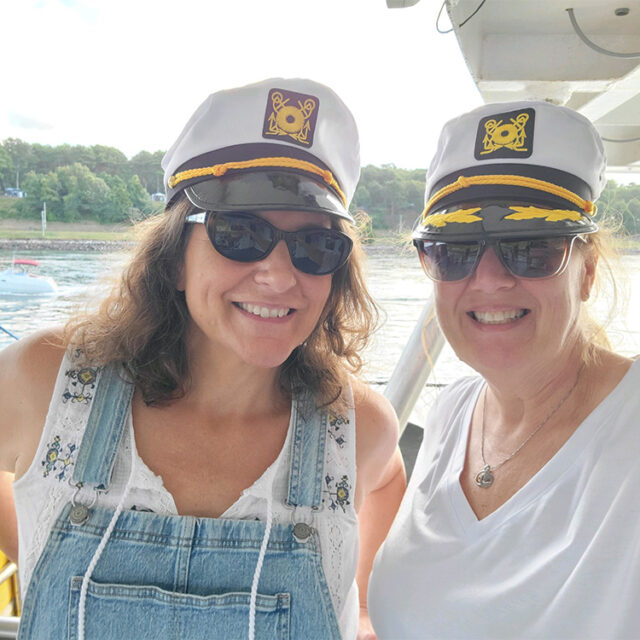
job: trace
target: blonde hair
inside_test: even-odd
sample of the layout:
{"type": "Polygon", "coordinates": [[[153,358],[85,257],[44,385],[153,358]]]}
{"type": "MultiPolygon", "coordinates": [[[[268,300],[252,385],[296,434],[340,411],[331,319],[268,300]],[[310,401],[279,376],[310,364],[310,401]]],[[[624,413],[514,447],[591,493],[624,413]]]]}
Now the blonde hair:
{"type": "Polygon", "coordinates": [[[599,231],[586,236],[587,243],[580,243],[580,250],[586,260],[594,260],[596,264],[595,278],[588,302],[582,304],[580,316],[578,321],[583,340],[583,358],[587,363],[598,360],[598,355],[603,350],[612,351],[612,346],[607,331],[607,327],[616,315],[619,309],[621,280],[620,257],[613,240],[614,230],[608,227],[606,223],[601,222],[599,231]],[[595,301],[603,297],[607,299],[608,312],[603,321],[596,321],[590,309],[595,301]]]}
{"type": "MultiPolygon", "coordinates": [[[[184,396],[191,384],[186,340],[189,316],[184,294],[175,287],[183,260],[189,232],[185,219],[193,207],[184,195],[180,197],[163,212],[137,225],[138,243],[118,282],[96,311],[84,313],[69,320],[64,331],[65,345],[81,350],[85,360],[98,366],[113,362],[121,362],[132,377],[146,404],[159,406],[184,396]]],[[[319,404],[329,404],[340,397],[349,374],[357,374],[363,366],[362,353],[377,325],[379,311],[365,284],[363,271],[364,253],[360,245],[358,229],[342,220],[333,220],[333,226],[350,235],[354,242],[354,248],[346,264],[333,274],[330,294],[316,326],[305,342],[294,350],[280,368],[280,387],[285,394],[307,389],[314,393],[319,404]]]]}

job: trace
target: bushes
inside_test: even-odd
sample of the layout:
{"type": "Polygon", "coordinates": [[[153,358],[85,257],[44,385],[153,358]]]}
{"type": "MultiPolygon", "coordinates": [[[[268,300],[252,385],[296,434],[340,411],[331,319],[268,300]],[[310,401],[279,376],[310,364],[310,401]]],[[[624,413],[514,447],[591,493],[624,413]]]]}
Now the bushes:
{"type": "Polygon", "coordinates": [[[0,195],[0,219],[15,218],[21,217],[20,210],[21,200],[16,198],[2,197],[0,195]]]}

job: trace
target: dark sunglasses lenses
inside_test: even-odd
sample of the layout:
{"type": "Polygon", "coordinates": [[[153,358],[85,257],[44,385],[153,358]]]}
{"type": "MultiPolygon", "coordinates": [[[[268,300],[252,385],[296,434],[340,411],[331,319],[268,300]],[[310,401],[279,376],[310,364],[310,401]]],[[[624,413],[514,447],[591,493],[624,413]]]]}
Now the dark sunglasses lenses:
{"type": "Polygon", "coordinates": [[[543,278],[555,275],[564,267],[570,245],[567,238],[542,238],[537,239],[506,241],[500,241],[499,246],[501,261],[513,275],[525,278],[543,278]]]}
{"type": "Polygon", "coordinates": [[[207,230],[212,243],[216,250],[225,257],[235,261],[250,262],[265,259],[282,238],[286,241],[292,263],[296,269],[311,275],[324,275],[332,273],[342,266],[347,259],[352,247],[352,240],[341,232],[331,229],[317,229],[283,232],[261,218],[250,214],[230,214],[208,215],[207,230]]]}
{"type": "MultiPolygon", "coordinates": [[[[502,265],[513,275],[524,278],[543,278],[552,276],[560,272],[567,262],[571,245],[570,238],[539,238],[537,239],[502,240],[490,244],[495,248],[502,265]]],[[[485,242],[468,242],[452,243],[421,240],[416,242],[423,268],[430,278],[440,281],[457,281],[468,277],[474,270],[485,247],[485,242]]]]}
{"type": "Polygon", "coordinates": [[[430,278],[440,281],[452,281],[461,280],[470,275],[476,264],[481,247],[478,242],[460,243],[450,243],[430,241],[417,241],[418,252],[424,269],[430,278]]]}
{"type": "Polygon", "coordinates": [[[250,216],[232,216],[220,215],[216,216],[210,215],[207,224],[208,233],[213,245],[218,252],[229,259],[242,262],[252,262],[264,258],[270,250],[275,236],[273,228],[256,217],[250,216]]]}
{"type": "Polygon", "coordinates": [[[351,239],[336,230],[315,230],[311,231],[302,231],[294,232],[285,239],[287,244],[293,265],[304,273],[320,275],[332,273],[344,264],[349,255],[352,245],[351,239]]]}

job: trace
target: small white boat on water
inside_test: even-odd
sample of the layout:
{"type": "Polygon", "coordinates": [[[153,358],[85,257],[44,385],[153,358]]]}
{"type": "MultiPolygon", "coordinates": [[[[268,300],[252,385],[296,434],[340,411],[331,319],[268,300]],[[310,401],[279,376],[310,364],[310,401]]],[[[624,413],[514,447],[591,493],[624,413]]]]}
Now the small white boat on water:
{"type": "Polygon", "coordinates": [[[52,295],[57,293],[57,286],[53,278],[34,273],[29,269],[37,268],[39,264],[37,260],[23,259],[14,259],[11,268],[5,270],[0,272],[0,295],[52,295]]]}

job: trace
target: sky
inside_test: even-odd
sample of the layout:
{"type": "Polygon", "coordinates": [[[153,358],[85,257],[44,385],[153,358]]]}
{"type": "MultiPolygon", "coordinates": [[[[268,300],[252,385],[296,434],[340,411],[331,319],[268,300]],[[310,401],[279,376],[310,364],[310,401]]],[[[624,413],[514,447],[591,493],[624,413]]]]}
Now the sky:
{"type": "MultiPolygon", "coordinates": [[[[406,9],[388,9],[385,0],[136,0],[15,0],[4,3],[0,54],[5,63],[0,101],[0,140],[12,137],[40,144],[105,145],[118,148],[130,157],[141,151],[167,150],[197,106],[212,92],[274,77],[307,77],[331,86],[353,111],[360,132],[362,165],[391,163],[400,168],[426,168],[434,152],[440,128],[448,120],[483,103],[458,48],[454,33],[442,34],[435,28],[442,0],[424,0],[406,9]]],[[[438,26],[444,31],[451,26],[444,10],[438,26]]]]}
{"type": "MultiPolygon", "coordinates": [[[[440,35],[434,26],[441,3],[427,0],[407,9],[388,9],[382,0],[50,0],[18,0],[3,5],[3,29],[0,51],[5,62],[0,102],[0,140],[12,137],[43,144],[101,144],[118,148],[130,157],[141,151],[167,150],[197,106],[212,92],[272,77],[307,77],[331,86],[353,112],[360,129],[362,165],[392,163],[401,168],[425,168],[435,149],[439,128],[451,117],[483,103],[465,65],[453,34],[440,35]]],[[[440,24],[449,27],[445,11],[440,24]]]]}

